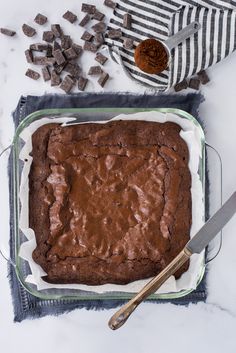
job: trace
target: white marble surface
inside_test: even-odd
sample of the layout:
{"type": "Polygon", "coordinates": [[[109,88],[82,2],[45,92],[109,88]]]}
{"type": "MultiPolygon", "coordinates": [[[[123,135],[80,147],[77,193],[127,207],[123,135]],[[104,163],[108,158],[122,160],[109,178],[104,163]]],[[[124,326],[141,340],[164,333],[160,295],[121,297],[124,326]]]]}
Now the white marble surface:
{"type": "MultiPolygon", "coordinates": [[[[99,312],[80,310],[57,317],[49,317],[33,321],[27,320],[19,324],[14,324],[11,301],[5,262],[0,258],[0,338],[1,350],[10,353],[20,352],[29,353],[50,352],[54,350],[59,353],[70,352],[93,353],[128,352],[145,353],[155,351],[162,353],[179,352],[223,352],[232,353],[236,351],[236,338],[235,334],[236,318],[236,279],[235,275],[236,261],[235,251],[236,245],[235,227],[236,229],[236,217],[225,227],[223,247],[219,257],[209,266],[208,283],[209,294],[206,304],[201,303],[184,307],[167,304],[158,305],[148,304],[141,305],[125,326],[115,333],[108,329],[107,322],[114,310],[99,312]]],[[[69,0],[65,1],[49,0],[36,1],[32,0],[9,0],[0,2],[0,25],[17,29],[19,33],[17,37],[8,39],[1,36],[0,41],[0,149],[9,144],[13,135],[13,125],[11,119],[11,114],[21,94],[42,94],[55,91],[41,81],[35,82],[23,76],[27,67],[23,52],[29,44],[34,41],[23,37],[19,28],[25,22],[33,24],[32,20],[38,11],[45,13],[52,22],[57,22],[66,9],[70,9],[79,13],[81,0],[69,0]]],[[[223,178],[223,193],[224,201],[236,188],[236,164],[234,160],[236,147],[235,137],[236,127],[235,99],[236,89],[235,69],[236,65],[236,53],[209,70],[212,82],[201,90],[206,98],[200,109],[201,116],[205,123],[207,140],[219,150],[222,156],[224,169],[223,178]]],[[[8,235],[7,186],[5,160],[1,160],[0,177],[1,192],[0,205],[1,212],[0,233],[0,244],[6,244],[8,235]]],[[[128,82],[115,64],[109,63],[106,68],[113,76],[105,90],[116,91],[128,90],[135,92],[143,92],[140,87],[128,82]]],[[[212,182],[212,210],[218,205],[218,167],[215,160],[211,154],[210,163],[212,182]]],[[[63,20],[60,20],[67,32],[73,35],[74,40],[81,33],[77,26],[72,30],[73,26],[63,20]]],[[[92,56],[86,54],[84,61],[85,71],[92,62],[92,56]]],[[[98,87],[95,82],[89,85],[89,91],[97,91],[98,87]]],[[[102,1],[93,1],[103,10],[102,1]]],[[[108,17],[111,12],[105,8],[108,17]]]]}

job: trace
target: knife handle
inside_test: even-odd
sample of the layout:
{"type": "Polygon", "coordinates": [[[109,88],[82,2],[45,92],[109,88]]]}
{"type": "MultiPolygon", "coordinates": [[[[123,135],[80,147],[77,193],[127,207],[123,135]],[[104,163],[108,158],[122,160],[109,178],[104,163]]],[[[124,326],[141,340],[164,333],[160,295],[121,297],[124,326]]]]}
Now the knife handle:
{"type": "Polygon", "coordinates": [[[157,291],[158,288],[173,274],[189,259],[192,254],[186,246],[170,263],[167,267],[163,269],[160,273],[144,286],[142,290],[136,295],[127,303],[118,310],[110,319],[108,324],[111,329],[115,330],[119,328],[124,324],[131,314],[142,301],[146,299],[149,295],[157,291]]]}

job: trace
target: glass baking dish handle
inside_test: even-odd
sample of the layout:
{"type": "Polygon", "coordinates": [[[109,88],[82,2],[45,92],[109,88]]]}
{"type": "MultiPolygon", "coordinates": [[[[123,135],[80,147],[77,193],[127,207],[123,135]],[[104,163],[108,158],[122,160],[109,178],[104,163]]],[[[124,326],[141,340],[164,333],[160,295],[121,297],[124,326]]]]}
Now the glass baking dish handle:
{"type": "MultiPolygon", "coordinates": [[[[222,205],[222,201],[223,195],[222,197],[223,191],[223,172],[222,159],[220,154],[216,148],[209,144],[210,143],[205,142],[206,149],[208,149],[212,151],[218,161],[220,173],[219,178],[219,202],[220,204],[218,208],[220,208],[222,205]]],[[[223,231],[221,230],[219,234],[220,234],[219,240],[219,244],[218,244],[216,253],[213,256],[206,259],[206,264],[208,264],[217,257],[221,250],[222,246],[222,239],[223,231]]],[[[208,177],[210,180],[210,176],[208,173],[208,177]]],[[[208,179],[208,181],[210,185],[210,181],[208,179]]],[[[211,251],[210,249],[209,253],[209,255],[211,251]]],[[[210,209],[210,204],[209,207],[210,209]]]]}
{"type": "MultiPolygon", "coordinates": [[[[0,243],[0,255],[9,263],[15,267],[15,263],[13,261],[10,257],[10,254],[9,256],[7,255],[6,254],[7,251],[6,251],[2,249],[2,245],[0,243]]],[[[0,159],[4,154],[6,152],[14,146],[12,144],[7,147],[1,152],[0,153],[0,159]]]]}

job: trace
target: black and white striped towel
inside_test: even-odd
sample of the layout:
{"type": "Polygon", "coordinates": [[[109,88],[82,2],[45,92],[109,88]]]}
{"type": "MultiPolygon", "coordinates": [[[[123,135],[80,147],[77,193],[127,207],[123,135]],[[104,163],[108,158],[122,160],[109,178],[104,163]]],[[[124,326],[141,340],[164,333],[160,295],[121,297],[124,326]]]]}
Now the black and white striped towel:
{"type": "Polygon", "coordinates": [[[161,91],[166,91],[172,86],[186,78],[220,61],[236,49],[236,1],[226,0],[200,0],[196,1],[192,0],[117,0],[117,6],[114,12],[114,16],[110,22],[109,28],[115,28],[122,27],[123,15],[129,12],[132,16],[132,28],[129,30],[122,28],[123,37],[133,38],[135,46],[144,39],[153,37],[162,40],[174,34],[193,21],[198,21],[201,25],[201,29],[194,35],[172,50],[172,60],[169,69],[157,75],[150,75],[143,72],[136,67],[133,58],[133,50],[124,49],[122,45],[123,39],[117,40],[106,39],[108,45],[120,48],[120,53],[125,66],[133,77],[144,83],[152,86],[161,91]]]}

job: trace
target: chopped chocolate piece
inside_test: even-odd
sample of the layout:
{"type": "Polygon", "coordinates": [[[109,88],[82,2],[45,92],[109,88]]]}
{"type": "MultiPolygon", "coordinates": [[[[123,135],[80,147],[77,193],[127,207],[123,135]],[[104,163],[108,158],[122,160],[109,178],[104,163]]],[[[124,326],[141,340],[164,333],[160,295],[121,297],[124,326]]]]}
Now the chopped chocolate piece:
{"type": "Polygon", "coordinates": [[[105,23],[103,22],[100,22],[96,23],[93,27],[92,25],[92,30],[93,28],[94,32],[99,33],[104,33],[106,31],[106,27],[107,27],[105,23]]]}
{"type": "Polygon", "coordinates": [[[17,33],[16,32],[12,30],[5,28],[0,28],[0,33],[4,34],[4,35],[12,37],[13,36],[17,33]]]}
{"type": "Polygon", "coordinates": [[[208,83],[210,80],[205,70],[201,70],[203,71],[198,72],[198,74],[197,74],[200,80],[203,85],[208,83]]]}
{"type": "Polygon", "coordinates": [[[191,78],[188,85],[190,88],[197,90],[199,90],[200,84],[200,80],[197,78],[191,78]]]}
{"type": "Polygon", "coordinates": [[[53,51],[53,55],[55,59],[57,64],[60,65],[64,63],[65,61],[66,63],[66,61],[65,57],[60,49],[56,49],[58,50],[53,51]]]}
{"type": "Polygon", "coordinates": [[[68,35],[63,35],[61,38],[61,45],[62,49],[66,50],[67,49],[71,47],[72,43],[71,37],[68,35]]]}
{"type": "Polygon", "coordinates": [[[69,93],[75,84],[75,82],[73,78],[69,75],[67,75],[63,80],[60,86],[60,88],[66,92],[67,93],[69,93]]]}
{"type": "Polygon", "coordinates": [[[107,73],[103,72],[98,80],[98,84],[99,83],[101,87],[105,87],[104,86],[106,82],[109,78],[109,75],[107,73]]]}
{"type": "Polygon", "coordinates": [[[57,50],[61,50],[62,49],[60,45],[57,41],[54,41],[53,48],[53,52],[57,50]]]}
{"type": "Polygon", "coordinates": [[[48,43],[48,48],[46,52],[46,56],[48,57],[52,57],[52,54],[53,50],[51,45],[49,44],[48,43]]]}
{"type": "Polygon", "coordinates": [[[28,63],[33,63],[33,54],[31,50],[26,50],[25,53],[26,59],[28,63]]]}
{"type": "Polygon", "coordinates": [[[36,30],[30,26],[26,25],[28,24],[23,24],[22,29],[23,33],[27,36],[29,37],[33,37],[36,33],[36,30]]]}
{"type": "Polygon", "coordinates": [[[86,14],[79,24],[82,28],[83,27],[90,21],[90,16],[87,14],[86,14]]]}
{"type": "Polygon", "coordinates": [[[76,52],[72,47],[64,51],[64,53],[65,57],[69,60],[77,58],[78,56],[77,52],[76,52]]]}
{"type": "Polygon", "coordinates": [[[33,62],[36,65],[48,65],[53,64],[55,63],[55,59],[53,58],[48,57],[44,56],[37,56],[39,57],[34,57],[33,62]]]}
{"type": "Polygon", "coordinates": [[[56,62],[54,65],[54,69],[58,75],[59,74],[64,70],[64,69],[66,65],[66,63],[64,63],[60,65],[59,66],[56,62]]]}
{"type": "Polygon", "coordinates": [[[48,44],[40,43],[35,43],[30,45],[30,50],[39,51],[41,52],[47,50],[48,48],[48,44]]]}
{"type": "Polygon", "coordinates": [[[55,37],[56,38],[60,38],[63,34],[63,32],[61,26],[58,24],[52,24],[51,26],[51,30],[55,37]]]}
{"type": "Polygon", "coordinates": [[[81,76],[78,78],[78,88],[80,91],[84,91],[85,88],[87,84],[88,80],[88,79],[81,76]]]}
{"type": "Polygon", "coordinates": [[[101,64],[102,65],[106,64],[104,63],[109,59],[101,53],[97,53],[95,59],[95,60],[101,64]]]}
{"type": "Polygon", "coordinates": [[[82,46],[78,45],[74,43],[73,42],[72,47],[77,54],[77,56],[80,56],[83,50],[82,46]]]}
{"type": "Polygon", "coordinates": [[[91,41],[94,36],[90,33],[87,31],[85,31],[81,37],[82,40],[87,41],[91,41]]]}
{"type": "Polygon", "coordinates": [[[103,71],[101,67],[99,66],[91,66],[89,70],[88,75],[99,75],[103,73],[103,71]]]}
{"type": "Polygon", "coordinates": [[[90,51],[95,53],[96,52],[98,48],[96,44],[86,41],[85,42],[83,49],[87,51],[90,51]]]}
{"type": "Polygon", "coordinates": [[[38,13],[34,20],[37,24],[42,25],[44,25],[47,21],[47,17],[39,13],[39,15],[38,13]]]}
{"type": "Polygon", "coordinates": [[[61,81],[60,75],[58,75],[56,71],[54,70],[56,69],[52,70],[51,75],[51,86],[56,86],[60,85],[61,81]]]}
{"type": "Polygon", "coordinates": [[[74,23],[77,19],[77,16],[73,13],[71,11],[67,11],[63,16],[63,18],[70,22],[70,23],[74,23]]]}
{"type": "Polygon", "coordinates": [[[96,10],[94,14],[92,15],[92,19],[96,20],[101,21],[104,19],[105,15],[105,14],[102,13],[97,10],[96,10]]]}
{"type": "Polygon", "coordinates": [[[40,74],[37,72],[31,69],[28,69],[25,74],[26,76],[34,80],[38,80],[40,78],[40,74]]]}
{"type": "Polygon", "coordinates": [[[111,0],[105,0],[104,3],[104,5],[113,9],[117,8],[116,7],[116,3],[111,0]]]}
{"type": "Polygon", "coordinates": [[[178,92],[184,89],[187,89],[188,85],[187,81],[185,78],[184,80],[178,83],[174,86],[174,90],[177,92],[178,92]]]}
{"type": "Polygon", "coordinates": [[[132,20],[132,16],[128,13],[126,13],[125,15],[124,13],[123,20],[123,27],[127,29],[131,29],[132,20]]]}
{"type": "Polygon", "coordinates": [[[47,42],[52,43],[54,40],[54,35],[52,31],[44,31],[43,34],[43,40],[47,42]]]}
{"type": "Polygon", "coordinates": [[[123,47],[126,49],[133,49],[134,45],[134,43],[132,39],[130,38],[125,38],[123,43],[123,47]]]}
{"type": "Polygon", "coordinates": [[[94,14],[96,11],[96,6],[88,4],[82,3],[81,11],[89,14],[94,14]]]}
{"type": "Polygon", "coordinates": [[[104,38],[102,33],[96,33],[94,37],[94,40],[97,45],[100,46],[104,43],[104,38]]]}
{"type": "Polygon", "coordinates": [[[81,69],[79,65],[75,63],[76,64],[69,63],[65,66],[64,71],[65,71],[69,73],[72,77],[78,78],[81,72],[81,69]]]}
{"type": "Polygon", "coordinates": [[[51,78],[51,76],[50,72],[49,67],[46,66],[42,68],[42,72],[43,78],[45,82],[50,80],[51,78]]]}
{"type": "Polygon", "coordinates": [[[107,34],[110,39],[117,39],[121,37],[122,36],[122,32],[121,29],[110,29],[107,34]]]}

